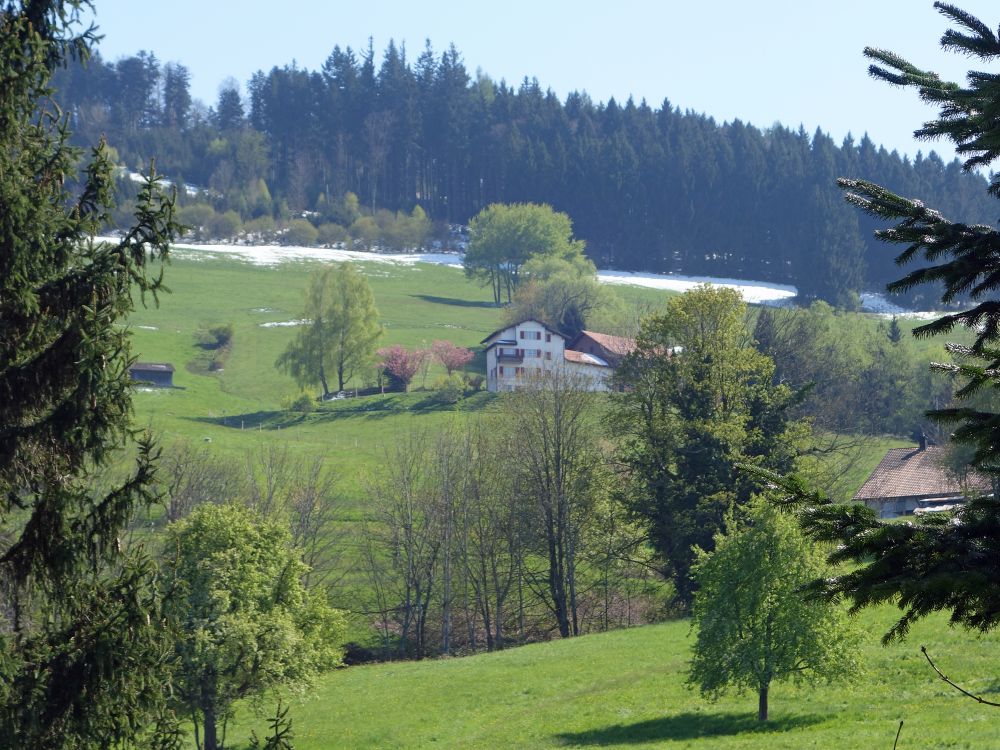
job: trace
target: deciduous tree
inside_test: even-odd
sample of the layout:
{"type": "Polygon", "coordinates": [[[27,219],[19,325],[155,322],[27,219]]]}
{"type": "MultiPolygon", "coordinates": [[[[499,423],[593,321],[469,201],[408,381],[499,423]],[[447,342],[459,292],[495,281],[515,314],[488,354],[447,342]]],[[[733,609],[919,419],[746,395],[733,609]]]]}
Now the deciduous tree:
{"type": "Polygon", "coordinates": [[[513,291],[519,284],[521,267],[533,256],[548,256],[570,258],[578,257],[582,254],[583,242],[572,238],[572,224],[568,215],[554,211],[549,205],[525,204],[493,204],[484,209],[471,220],[469,226],[470,244],[464,260],[465,274],[491,286],[495,303],[499,305],[506,294],[506,302],[511,302],[513,291]]]}
{"type": "Polygon", "coordinates": [[[395,345],[377,350],[377,354],[381,358],[383,370],[405,391],[427,357],[429,353],[427,349],[408,349],[400,345],[395,345]]]}
{"type": "Polygon", "coordinates": [[[349,263],[344,263],[322,270],[313,276],[308,290],[304,315],[308,321],[278,359],[276,365],[290,373],[303,386],[320,382],[324,398],[330,395],[328,380],[330,371],[335,372],[339,390],[343,390],[346,383],[353,374],[360,371],[371,362],[377,340],[383,331],[370,287],[364,277],[349,263]]]}
{"type": "Polygon", "coordinates": [[[843,609],[830,603],[806,599],[798,589],[826,572],[823,550],[806,539],[791,516],[771,507],[760,505],[752,507],[741,525],[730,515],[725,532],[715,534],[713,552],[697,549],[693,573],[699,588],[694,596],[693,621],[697,633],[689,680],[711,699],[730,688],[755,691],[758,696],[758,720],[768,720],[770,683],[790,679],[816,680],[845,676],[855,669],[853,636],[843,609]]]}
{"type": "Polygon", "coordinates": [[[447,340],[437,340],[432,343],[431,350],[433,355],[446,370],[449,376],[455,371],[463,369],[473,359],[474,355],[472,351],[466,348],[458,346],[447,340]]]}
{"type": "Polygon", "coordinates": [[[300,685],[319,672],[339,664],[345,629],[343,617],[305,589],[301,580],[307,569],[292,546],[286,526],[259,517],[243,506],[231,503],[226,505],[201,505],[185,519],[170,526],[163,551],[167,559],[164,586],[170,593],[168,610],[180,629],[175,646],[178,663],[175,685],[176,699],[193,721],[199,748],[216,750],[225,744],[225,726],[236,700],[274,687],[300,685]]]}
{"type": "Polygon", "coordinates": [[[669,300],[666,312],[644,320],[635,351],[626,356],[615,377],[623,391],[611,416],[612,427],[621,440],[621,459],[629,469],[633,510],[648,524],[651,541],[664,564],[664,572],[674,578],[680,602],[689,605],[694,589],[690,573],[694,544],[710,551],[713,539],[732,507],[748,501],[756,485],[734,469],[738,460],[791,470],[797,434],[789,428],[786,410],[793,396],[787,388],[772,384],[773,362],[750,346],[745,307],[737,291],[704,286],[669,300]]]}

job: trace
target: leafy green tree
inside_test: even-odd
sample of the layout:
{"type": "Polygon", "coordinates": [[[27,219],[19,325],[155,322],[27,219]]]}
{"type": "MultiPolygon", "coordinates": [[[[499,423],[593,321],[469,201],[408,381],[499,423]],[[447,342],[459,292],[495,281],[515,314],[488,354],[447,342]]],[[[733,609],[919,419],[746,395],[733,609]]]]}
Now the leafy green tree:
{"type": "Polygon", "coordinates": [[[554,211],[549,205],[525,204],[492,204],[471,219],[469,227],[470,243],[464,260],[465,274],[491,286],[495,303],[500,304],[505,293],[509,303],[519,282],[521,268],[532,256],[551,256],[569,261],[582,256],[584,242],[572,239],[572,224],[568,215],[554,211]]]}
{"type": "Polygon", "coordinates": [[[216,750],[225,744],[225,724],[231,716],[234,702],[248,696],[259,696],[268,689],[303,684],[319,672],[339,665],[346,628],[342,615],[304,587],[301,580],[307,570],[292,547],[288,530],[279,523],[260,518],[243,506],[205,504],[169,528],[165,545],[166,565],[164,585],[169,594],[167,611],[177,623],[175,697],[194,723],[199,750],[216,750]]]}
{"type": "Polygon", "coordinates": [[[805,427],[789,420],[786,411],[794,396],[788,388],[772,383],[773,363],[753,348],[746,327],[745,306],[736,290],[703,286],[669,300],[666,311],[643,321],[635,350],[625,357],[614,378],[622,389],[610,418],[613,430],[621,439],[621,459],[630,471],[633,509],[648,525],[651,541],[664,565],[664,573],[675,578],[679,603],[689,605],[695,588],[690,575],[694,544],[711,551],[714,536],[734,506],[746,503],[759,484],[735,471],[737,461],[791,470],[797,445],[805,435],[805,427]]]}
{"type": "Polygon", "coordinates": [[[712,553],[697,548],[693,574],[699,588],[694,596],[693,621],[697,634],[688,680],[712,700],[728,688],[756,691],[758,697],[758,720],[767,721],[770,683],[790,679],[816,680],[847,676],[857,667],[853,659],[855,640],[843,609],[830,603],[808,600],[798,589],[826,572],[823,550],[804,537],[793,516],[758,503],[749,510],[745,524],[740,525],[730,516],[725,532],[716,533],[712,553]]]}
{"type": "MultiPolygon", "coordinates": [[[[936,515],[899,525],[882,522],[872,510],[862,505],[838,506],[797,479],[764,474],[802,507],[801,522],[809,536],[837,544],[832,560],[857,563],[848,572],[815,581],[815,590],[831,598],[847,598],[855,609],[894,601],[903,613],[883,639],[904,638],[913,622],[934,611],[950,611],[952,623],[988,632],[1000,624],[1000,580],[998,544],[1000,537],[1000,502],[995,495],[971,499],[952,517],[936,515]]],[[[971,347],[950,346],[963,360],[945,368],[965,381],[957,396],[964,400],[996,388],[1000,356],[1000,306],[995,297],[1000,284],[1000,232],[991,227],[951,221],[919,200],[903,198],[873,183],[854,179],[840,181],[849,201],[880,220],[898,222],[876,234],[884,241],[905,246],[896,263],[905,264],[922,256],[925,263],[888,287],[904,291],[928,282],[943,285],[942,302],[949,303],[967,294],[975,303],[972,308],[945,316],[913,330],[918,337],[951,331],[957,326],[968,326],[976,337],[971,347]]],[[[898,85],[915,87],[924,101],[941,106],[940,116],[915,132],[919,137],[949,137],[966,158],[965,169],[981,168],[996,160],[1000,129],[992,114],[1000,104],[1000,81],[994,76],[971,72],[966,86],[944,80],[886,51],[868,48],[864,53],[875,62],[869,69],[874,77],[898,85]]],[[[971,464],[995,480],[1000,477],[1000,415],[968,404],[929,413],[955,425],[953,440],[972,448],[971,464]]],[[[951,5],[935,2],[935,7],[957,26],[942,36],[943,48],[988,62],[1000,55],[1000,40],[984,23],[951,5]]],[[[1000,175],[993,173],[989,193],[1000,197],[1000,175]]]]}
{"type": "Polygon", "coordinates": [[[304,316],[310,322],[301,328],[295,338],[278,358],[276,365],[291,374],[302,387],[319,382],[322,386],[324,398],[329,396],[328,371],[335,371],[339,390],[343,390],[346,383],[354,373],[363,369],[372,361],[378,339],[383,331],[370,287],[365,278],[347,262],[317,272],[311,280],[307,295],[304,316]]]}
{"type": "Polygon", "coordinates": [[[282,238],[284,244],[300,246],[312,246],[317,243],[319,236],[319,232],[313,224],[305,219],[296,219],[290,222],[286,231],[282,238]]]}
{"type": "Polygon", "coordinates": [[[527,280],[516,291],[504,317],[507,322],[514,323],[530,318],[543,321],[555,328],[568,339],[573,339],[585,328],[590,317],[599,310],[606,313],[615,308],[618,299],[614,293],[598,281],[594,264],[581,253],[566,256],[537,255],[530,258],[523,266],[522,273],[527,280]]]}
{"type": "Polygon", "coordinates": [[[155,449],[149,437],[139,439],[132,473],[108,492],[93,490],[97,476],[104,480],[119,448],[131,443],[132,390],[128,369],[132,359],[126,321],[134,306],[133,292],[154,297],[162,287],[154,264],[165,259],[177,229],[172,208],[152,177],[139,189],[135,221],[119,243],[97,243],[92,239],[106,226],[113,206],[113,166],[103,143],[94,150],[82,176],[77,174],[82,154],[69,146],[66,124],[49,98],[51,73],[74,58],[87,59],[95,39],[93,27],[79,33],[76,21],[82,2],[6,2],[0,10],[0,281],[0,647],[0,746],[26,748],[169,747],[171,736],[142,736],[162,720],[162,687],[169,679],[169,648],[148,561],[122,543],[123,531],[136,510],[154,501],[155,449]],[[78,189],[67,188],[78,177],[78,189]]]}

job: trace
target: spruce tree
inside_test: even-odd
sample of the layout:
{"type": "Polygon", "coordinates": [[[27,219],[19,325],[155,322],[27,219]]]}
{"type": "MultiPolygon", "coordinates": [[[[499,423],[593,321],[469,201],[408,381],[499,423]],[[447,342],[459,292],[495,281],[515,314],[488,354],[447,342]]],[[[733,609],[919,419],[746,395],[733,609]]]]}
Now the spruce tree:
{"type": "Polygon", "coordinates": [[[164,259],[173,230],[172,203],[160,194],[152,177],[141,189],[135,224],[118,243],[98,243],[92,238],[110,221],[113,165],[103,144],[94,150],[76,192],[67,187],[76,175],[81,154],[68,146],[66,122],[49,98],[52,71],[72,59],[87,59],[95,29],[76,32],[84,2],[67,0],[0,3],[0,434],[0,747],[88,748],[155,744],[151,738],[138,739],[152,724],[162,697],[168,651],[146,560],[123,549],[122,532],[137,506],[152,500],[155,448],[147,437],[138,440],[134,467],[126,479],[106,493],[92,491],[92,484],[111,484],[106,472],[116,450],[132,438],[129,334],[123,324],[133,305],[132,291],[155,297],[162,278],[150,266],[164,259]]]}
{"type": "MultiPolygon", "coordinates": [[[[817,581],[815,588],[831,598],[847,597],[856,609],[886,602],[896,602],[902,613],[885,640],[904,636],[914,621],[934,611],[949,611],[952,623],[987,631],[1000,624],[1000,500],[996,495],[971,499],[951,519],[940,514],[899,525],[880,521],[873,510],[861,505],[833,505],[829,499],[806,489],[797,479],[772,477],[803,507],[802,525],[815,538],[837,543],[833,561],[852,561],[851,572],[817,581]]],[[[940,367],[955,374],[963,384],[956,394],[960,401],[1000,387],[1000,233],[994,227],[953,221],[916,199],[901,197],[870,181],[843,179],[839,183],[847,192],[847,200],[878,219],[897,223],[876,233],[885,242],[905,246],[896,259],[900,265],[923,259],[922,265],[888,286],[891,291],[907,291],[921,284],[939,284],[946,305],[967,297],[974,304],[968,309],[944,316],[913,330],[916,336],[927,336],[965,327],[975,334],[972,346],[948,345],[960,363],[940,367]]],[[[1000,155],[1000,123],[995,114],[1000,106],[1000,77],[985,72],[969,72],[966,86],[943,80],[887,51],[868,48],[864,54],[876,62],[869,69],[872,76],[896,85],[916,88],[924,101],[940,106],[939,116],[915,132],[918,138],[948,137],[955,143],[967,170],[988,166],[1000,155]]],[[[954,425],[953,441],[972,447],[972,466],[1000,482],[1000,415],[977,409],[967,400],[965,405],[928,413],[932,417],[954,425]]],[[[984,23],[952,5],[935,2],[935,7],[959,28],[946,31],[941,40],[943,48],[989,63],[1000,55],[1000,38],[984,23]]],[[[993,173],[988,192],[1000,199],[1000,175],[993,173]]]]}

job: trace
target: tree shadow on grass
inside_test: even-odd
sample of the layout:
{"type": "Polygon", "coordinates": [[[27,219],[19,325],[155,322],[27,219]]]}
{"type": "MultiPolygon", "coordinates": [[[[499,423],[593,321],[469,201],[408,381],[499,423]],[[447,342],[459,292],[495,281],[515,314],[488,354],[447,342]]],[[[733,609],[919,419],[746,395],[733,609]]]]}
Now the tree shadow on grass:
{"type": "Polygon", "coordinates": [[[491,308],[497,308],[494,302],[490,301],[469,300],[454,298],[422,294],[412,294],[411,297],[432,303],[464,307],[491,308]]]}
{"type": "Polygon", "coordinates": [[[579,732],[558,734],[554,737],[566,746],[595,746],[650,743],[666,740],[689,740],[717,736],[726,736],[742,734],[766,734],[784,732],[818,723],[824,719],[820,716],[806,715],[778,718],[760,723],[753,714],[685,712],[659,718],[627,724],[620,724],[579,732]]]}
{"type": "MultiPolygon", "coordinates": [[[[307,414],[296,411],[273,410],[231,415],[186,417],[191,421],[236,429],[271,431],[306,425],[318,425],[344,418],[359,417],[372,421],[404,414],[414,415],[461,411],[465,405],[461,402],[456,405],[441,402],[433,392],[429,392],[426,396],[418,401],[401,399],[394,394],[387,394],[377,397],[339,400],[320,407],[307,414]]],[[[490,394],[479,392],[465,397],[472,409],[480,406],[483,401],[489,400],[490,394]]]]}

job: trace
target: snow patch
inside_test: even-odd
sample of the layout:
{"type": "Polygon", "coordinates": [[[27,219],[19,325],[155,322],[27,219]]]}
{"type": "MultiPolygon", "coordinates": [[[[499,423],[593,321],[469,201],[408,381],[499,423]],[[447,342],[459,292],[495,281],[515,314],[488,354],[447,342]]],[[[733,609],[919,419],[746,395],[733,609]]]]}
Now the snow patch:
{"type": "Polygon", "coordinates": [[[895,317],[926,320],[935,319],[948,313],[937,311],[916,311],[908,310],[888,300],[884,294],[878,293],[865,292],[860,295],[862,311],[876,313],[882,317],[889,318],[895,317]]]}
{"type": "Polygon", "coordinates": [[[263,323],[259,324],[259,327],[267,328],[280,327],[291,327],[311,324],[313,322],[308,319],[299,319],[301,320],[296,320],[272,322],[263,323]]]}
{"type": "Polygon", "coordinates": [[[797,290],[794,286],[747,280],[683,275],[602,270],[597,273],[600,282],[607,284],[632,285],[655,289],[684,292],[702,284],[737,289],[747,303],[775,305],[788,304],[797,294],[797,290]]]}
{"type": "Polygon", "coordinates": [[[452,253],[409,253],[389,254],[328,248],[275,245],[258,245],[254,246],[219,244],[175,244],[172,249],[182,252],[186,255],[201,254],[220,254],[238,257],[255,265],[272,266],[285,262],[306,260],[328,262],[352,261],[410,265],[417,263],[430,263],[452,267],[461,268],[463,256],[452,253]]]}

